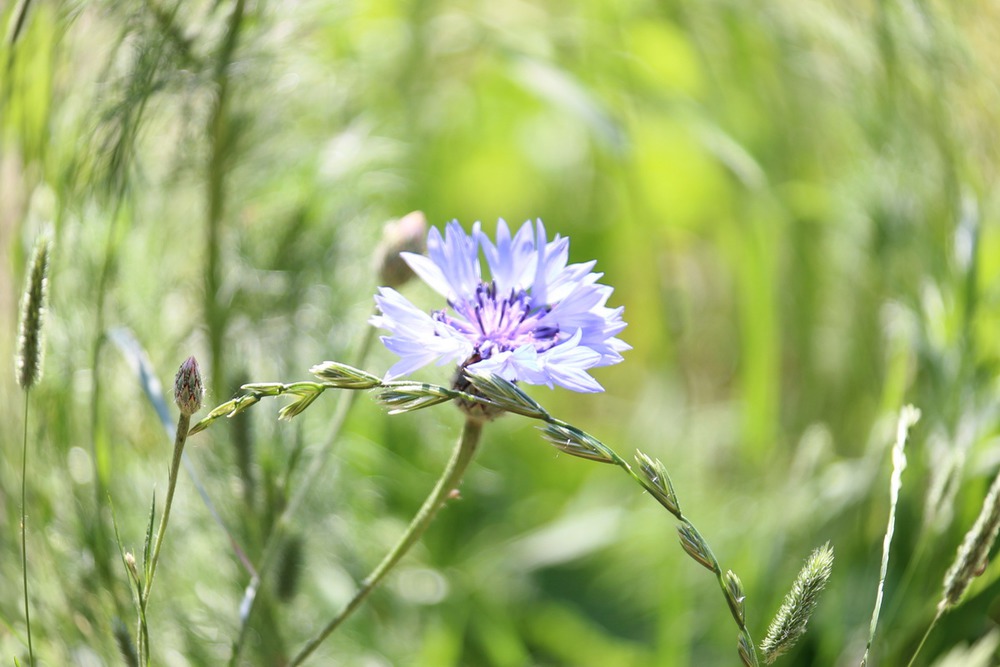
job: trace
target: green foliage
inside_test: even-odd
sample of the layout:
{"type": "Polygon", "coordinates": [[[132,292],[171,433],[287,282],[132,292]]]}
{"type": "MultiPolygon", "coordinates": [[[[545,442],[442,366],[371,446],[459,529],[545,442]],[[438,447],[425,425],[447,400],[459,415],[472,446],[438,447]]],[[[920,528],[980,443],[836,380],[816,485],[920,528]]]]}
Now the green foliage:
{"type": "MultiPolygon", "coordinates": [[[[407,414],[393,416],[363,395],[346,418],[350,395],[322,383],[372,383],[324,360],[352,363],[379,378],[392,361],[382,349],[355,363],[366,338],[382,223],[420,208],[431,223],[534,219],[573,239],[574,262],[596,258],[628,320],[626,361],[596,374],[608,393],[584,396],[537,387],[506,398],[528,415],[555,414],[574,426],[547,435],[600,458],[587,432],[620,452],[637,448],[649,498],[622,475],[546,446],[529,420],[509,416],[490,424],[460,493],[362,611],[317,651],[315,664],[552,665],[733,664],[733,628],[710,575],[677,548],[672,512],[679,497],[722,564],[731,610],[760,638],[804,552],[827,541],[837,549],[837,573],[786,664],[857,664],[864,649],[879,579],[896,415],[907,402],[920,408],[895,513],[895,533],[871,664],[905,664],[934,616],[943,578],[981,509],[1000,457],[995,399],[1000,357],[1000,228],[995,184],[1000,169],[997,9],[992,3],[737,1],[468,3],[71,2],[31,0],[0,5],[0,322],[0,356],[13,363],[18,291],[30,269],[30,244],[52,224],[45,376],[32,390],[28,552],[34,653],[45,664],[134,664],[134,590],[124,556],[142,553],[151,495],[165,488],[171,445],[134,369],[107,345],[117,327],[133,331],[161,382],[190,354],[206,361],[206,407],[233,401],[185,450],[209,503],[183,471],[147,617],[154,664],[224,665],[244,631],[243,665],[281,664],[333,615],[398,537],[432,485],[463,418],[453,406],[418,396],[425,381],[449,386],[451,369],[432,369],[381,398],[407,414]],[[276,571],[256,592],[250,628],[241,627],[241,603],[266,552],[276,571]],[[296,400],[241,398],[240,385],[267,380],[296,400]]],[[[987,565],[929,637],[920,659],[997,651],[985,624],[1000,592],[1000,566],[987,565]]],[[[0,657],[27,662],[19,582],[17,466],[0,466],[0,657]]],[[[23,399],[10,370],[0,376],[0,458],[19,461],[23,399]]],[[[429,290],[410,283],[406,295],[437,308],[429,290]]]]}

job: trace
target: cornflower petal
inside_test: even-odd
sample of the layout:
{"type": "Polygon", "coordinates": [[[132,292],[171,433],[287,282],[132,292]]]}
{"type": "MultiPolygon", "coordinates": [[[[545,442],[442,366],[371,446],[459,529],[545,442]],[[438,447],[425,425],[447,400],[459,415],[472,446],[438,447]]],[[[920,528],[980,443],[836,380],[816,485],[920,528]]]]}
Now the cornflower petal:
{"type": "Polygon", "coordinates": [[[581,345],[582,331],[578,329],[572,338],[540,355],[540,359],[543,370],[550,377],[550,382],[578,392],[598,392],[603,391],[603,387],[591,376],[582,370],[597,365],[600,360],[601,355],[592,349],[581,345]]]}
{"type": "Polygon", "coordinates": [[[566,266],[568,258],[568,239],[560,237],[557,233],[552,242],[546,242],[546,234],[542,221],[537,220],[536,236],[537,261],[533,285],[531,290],[533,298],[539,303],[552,304],[552,299],[549,293],[549,286],[566,266]]]}
{"type": "Polygon", "coordinates": [[[447,225],[444,238],[435,227],[429,233],[427,244],[428,257],[411,253],[400,253],[403,258],[419,277],[448,300],[471,297],[481,280],[476,238],[479,233],[479,223],[475,224],[472,236],[466,235],[458,221],[452,221],[447,225]]]}
{"type": "Polygon", "coordinates": [[[381,337],[383,344],[392,352],[402,359],[391,368],[384,379],[389,380],[405,375],[433,362],[443,363],[450,360],[460,361],[472,353],[473,348],[471,343],[452,329],[433,319],[430,315],[419,310],[394,289],[382,287],[375,299],[382,314],[370,318],[371,325],[389,330],[393,335],[381,337]]]}
{"type": "Polygon", "coordinates": [[[487,359],[469,365],[470,369],[493,373],[511,381],[520,380],[536,384],[546,384],[547,382],[539,364],[538,353],[532,345],[523,345],[515,350],[499,352],[487,359]]]}
{"type": "Polygon", "coordinates": [[[614,290],[597,282],[603,274],[593,272],[595,261],[567,265],[569,240],[557,234],[549,241],[542,221],[526,222],[512,235],[505,221],[498,221],[495,244],[476,223],[468,235],[455,220],[446,226],[444,234],[432,228],[427,240],[427,256],[404,253],[403,258],[420,278],[447,299],[448,308],[428,314],[418,309],[392,288],[381,288],[375,298],[381,314],[373,317],[370,323],[391,332],[382,339],[387,348],[401,358],[387,373],[389,379],[407,374],[431,363],[459,362],[463,367],[497,374],[510,381],[560,386],[583,393],[604,390],[586,371],[590,368],[618,363],[630,346],[616,337],[626,326],[622,318],[623,309],[605,306],[614,290]],[[484,279],[479,258],[481,248],[490,276],[484,279]]]}
{"type": "Polygon", "coordinates": [[[534,235],[530,222],[525,222],[512,239],[505,221],[499,220],[497,230],[497,242],[495,246],[485,234],[480,233],[479,237],[492,279],[496,285],[498,293],[505,294],[512,290],[525,289],[527,286],[526,281],[533,276],[536,264],[536,257],[534,235]]]}

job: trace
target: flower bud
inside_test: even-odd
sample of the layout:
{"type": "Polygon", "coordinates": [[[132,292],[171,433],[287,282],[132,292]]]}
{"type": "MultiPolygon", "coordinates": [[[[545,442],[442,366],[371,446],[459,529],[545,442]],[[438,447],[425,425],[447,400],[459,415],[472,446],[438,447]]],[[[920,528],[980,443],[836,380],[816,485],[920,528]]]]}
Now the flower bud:
{"type": "Polygon", "coordinates": [[[379,283],[383,286],[398,288],[410,280],[414,275],[409,266],[400,255],[401,252],[423,253],[426,248],[427,220],[422,211],[414,211],[397,220],[387,223],[383,229],[382,239],[376,251],[376,258],[379,283]]]}
{"type": "Polygon", "coordinates": [[[201,408],[205,391],[198,365],[195,357],[191,356],[182,363],[176,375],[174,391],[175,401],[182,415],[190,417],[201,408]]]}
{"type": "Polygon", "coordinates": [[[124,555],[123,559],[131,577],[137,582],[139,581],[139,575],[135,557],[131,551],[127,551],[124,555]]]}

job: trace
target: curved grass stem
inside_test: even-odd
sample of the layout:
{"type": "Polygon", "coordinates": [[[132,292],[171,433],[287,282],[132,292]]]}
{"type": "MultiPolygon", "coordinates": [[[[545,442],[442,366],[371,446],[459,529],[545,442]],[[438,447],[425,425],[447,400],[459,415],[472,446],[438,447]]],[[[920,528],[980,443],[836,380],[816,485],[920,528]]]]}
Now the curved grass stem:
{"type": "Polygon", "coordinates": [[[33,667],[34,661],[28,592],[26,542],[26,469],[27,453],[28,409],[30,388],[25,387],[25,399],[22,459],[21,492],[21,540],[22,572],[24,599],[24,607],[29,655],[29,667],[33,667]]]}
{"type": "Polygon", "coordinates": [[[658,461],[654,461],[640,451],[636,454],[642,475],[611,448],[589,434],[564,421],[554,418],[531,398],[509,381],[494,375],[467,374],[469,382],[477,389],[472,399],[544,422],[543,435],[548,441],[562,451],[584,459],[613,464],[622,469],[660,502],[681,524],[678,529],[682,548],[697,562],[715,574],[725,599],[739,630],[739,655],[745,667],[759,667],[757,650],[745,621],[744,592],[738,578],[731,570],[724,572],[707,542],[693,524],[683,513],[665,467],[658,461]]]}
{"type": "MultiPolygon", "coordinates": [[[[682,523],[679,529],[682,546],[689,555],[715,575],[739,630],[739,654],[745,667],[759,667],[759,657],[745,620],[743,591],[737,576],[730,571],[724,571],[705,540],[694,525],[681,511],[669,479],[657,480],[641,475],[615,451],[592,436],[563,421],[553,417],[532,399],[503,378],[469,376],[475,391],[467,392],[425,383],[380,381],[359,369],[330,362],[328,380],[321,383],[308,383],[311,391],[319,392],[329,388],[357,390],[379,388],[377,400],[389,409],[390,414],[412,411],[451,400],[480,403],[495,410],[506,411],[545,422],[544,437],[560,449],[575,456],[616,465],[648,491],[682,523]],[[654,488],[660,483],[666,484],[663,488],[654,488]]],[[[447,470],[399,543],[368,578],[342,612],[336,617],[288,663],[290,667],[300,664],[355,610],[384,576],[419,538],[450,490],[457,484],[474,451],[475,443],[463,445],[471,436],[469,429],[476,426],[475,440],[482,425],[470,420],[447,470]],[[465,459],[458,458],[464,447],[468,449],[465,459]]],[[[259,385],[244,385],[249,393],[215,409],[194,428],[199,431],[221,416],[232,416],[264,397],[298,393],[294,384],[266,383],[259,385]]],[[[229,665],[236,666],[247,627],[248,618],[244,618],[229,665]]],[[[254,604],[260,578],[251,581],[244,603],[254,604]]],[[[274,556],[276,545],[265,551],[260,570],[262,577],[274,556]]],[[[287,509],[293,511],[309,483],[302,486],[287,509]]],[[[280,536],[287,523],[284,514],[277,523],[275,533],[280,536]]],[[[653,462],[640,452],[640,467],[653,462]]],[[[656,461],[663,478],[667,477],[665,468],[656,461]]],[[[318,456],[319,466],[324,457],[318,456]]]]}
{"type": "Polygon", "coordinates": [[[421,537],[437,512],[442,507],[449,495],[459,484],[476,451],[482,431],[482,421],[467,419],[461,435],[449,461],[435,486],[398,542],[379,564],[364,580],[348,604],[311,639],[306,644],[288,664],[292,667],[302,664],[332,632],[356,611],[374,589],[421,537]]]}
{"type": "MultiPolygon", "coordinates": [[[[741,650],[741,657],[745,656],[744,661],[748,666],[757,667],[759,664],[754,643],[745,622],[741,617],[743,613],[737,614],[733,604],[742,605],[742,600],[734,601],[720,564],[706,541],[695,526],[680,510],[669,509],[694,539],[699,548],[696,554],[684,547],[690,556],[702,565],[714,573],[727,604],[733,612],[733,616],[739,630],[742,647],[750,647],[747,651],[741,650]]],[[[619,455],[606,445],[599,443],[604,447],[612,462],[624,471],[646,489],[646,484],[642,477],[619,455]]],[[[569,426],[564,422],[550,417],[544,421],[569,426]]]]}

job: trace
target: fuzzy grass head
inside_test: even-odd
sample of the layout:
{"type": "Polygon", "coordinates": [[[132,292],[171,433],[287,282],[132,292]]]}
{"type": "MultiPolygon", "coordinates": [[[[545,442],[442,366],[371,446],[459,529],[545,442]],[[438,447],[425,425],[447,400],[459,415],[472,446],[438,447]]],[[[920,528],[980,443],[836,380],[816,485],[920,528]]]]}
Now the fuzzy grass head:
{"type": "Polygon", "coordinates": [[[51,242],[47,235],[43,235],[36,242],[33,251],[29,276],[21,302],[17,352],[15,358],[15,371],[17,382],[21,388],[27,390],[41,379],[43,365],[44,343],[44,319],[46,307],[48,286],[48,272],[51,242]]]}

